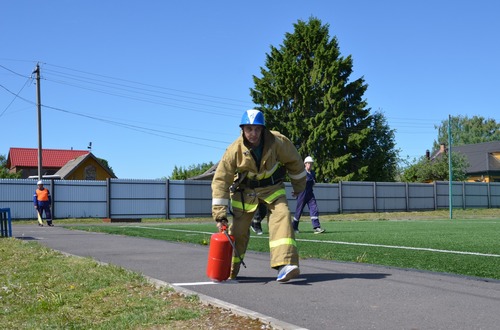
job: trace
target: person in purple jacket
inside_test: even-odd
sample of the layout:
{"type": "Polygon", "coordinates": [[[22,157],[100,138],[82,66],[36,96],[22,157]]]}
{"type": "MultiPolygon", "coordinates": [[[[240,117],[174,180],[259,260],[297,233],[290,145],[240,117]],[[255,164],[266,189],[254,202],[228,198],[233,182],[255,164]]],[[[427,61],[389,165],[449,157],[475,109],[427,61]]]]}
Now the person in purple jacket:
{"type": "Polygon", "coordinates": [[[313,161],[312,157],[308,156],[304,160],[304,164],[306,172],[306,188],[303,192],[299,194],[297,198],[297,202],[295,214],[292,222],[293,228],[296,234],[300,233],[298,227],[300,218],[305,207],[307,204],[309,211],[310,215],[314,234],[320,234],[326,231],[321,227],[319,219],[319,212],[313,189],[315,182],[315,174],[312,168],[313,161]]]}

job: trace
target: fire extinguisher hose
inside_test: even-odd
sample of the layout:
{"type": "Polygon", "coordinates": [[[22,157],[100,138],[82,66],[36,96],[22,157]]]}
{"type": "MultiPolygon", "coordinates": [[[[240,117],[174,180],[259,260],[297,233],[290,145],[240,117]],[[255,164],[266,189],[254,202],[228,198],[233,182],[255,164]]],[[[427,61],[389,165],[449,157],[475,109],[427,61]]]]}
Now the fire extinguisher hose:
{"type": "Polygon", "coordinates": [[[233,250],[238,258],[241,262],[242,265],[246,268],[247,268],[245,263],[244,262],[235,246],[234,242],[232,240],[227,231],[227,227],[223,226],[221,229],[224,233],[228,239],[233,249],[233,250]]]}

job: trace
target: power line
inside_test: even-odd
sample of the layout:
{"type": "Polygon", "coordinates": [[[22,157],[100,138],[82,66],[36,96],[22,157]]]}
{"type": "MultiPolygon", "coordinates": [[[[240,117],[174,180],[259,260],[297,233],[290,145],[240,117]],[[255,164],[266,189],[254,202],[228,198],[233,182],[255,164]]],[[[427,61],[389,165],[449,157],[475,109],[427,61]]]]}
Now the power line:
{"type": "MultiPolygon", "coordinates": [[[[131,92],[137,94],[141,94],[149,96],[160,97],[177,101],[192,103],[192,101],[185,101],[184,99],[194,100],[232,106],[241,106],[238,104],[208,99],[197,97],[187,96],[166,92],[164,91],[165,87],[153,86],[157,89],[139,87],[131,85],[116,83],[98,79],[92,79],[84,77],[70,75],[56,71],[48,70],[46,71],[52,72],[52,75],[70,79],[81,82],[109,88],[119,90],[131,92]],[[171,98],[170,96],[174,97],[176,98],[171,98]]],[[[53,80],[57,82],[66,84],[68,82],[53,80]]],[[[72,86],[79,87],[81,86],[73,84],[72,86]]],[[[208,104],[201,104],[206,106],[208,104]]],[[[213,106],[212,104],[207,106],[213,106]]]]}
{"type": "MultiPolygon", "coordinates": [[[[175,104],[170,103],[162,102],[160,96],[160,101],[156,100],[132,96],[126,94],[122,94],[94,88],[90,87],[81,86],[77,85],[67,82],[52,80],[52,82],[60,83],[65,85],[87,90],[100,93],[129,99],[158,105],[165,106],[173,107],[177,109],[182,109],[197,112],[211,114],[215,115],[228,116],[227,114],[215,111],[204,110],[198,109],[192,107],[182,106],[175,104]]],[[[216,107],[216,106],[181,100],[172,99],[172,100],[190,104],[195,105],[205,106],[212,107],[216,107]]],[[[142,93],[138,93],[141,94],[146,95],[148,94],[142,93]]],[[[236,110],[234,109],[225,108],[231,110],[236,110]]],[[[221,107],[217,107],[217,109],[221,109],[221,107]]],[[[129,91],[135,93],[137,92],[131,91],[129,91]]],[[[153,94],[149,96],[154,96],[153,94]]],[[[47,80],[47,78],[44,79],[47,80]]]]}
{"type": "Polygon", "coordinates": [[[19,91],[15,94],[3,86],[1,84],[0,86],[6,90],[10,93],[14,95],[14,97],[11,101],[6,107],[0,114],[0,117],[4,116],[3,115],[14,102],[17,98],[23,99],[22,98],[18,96],[21,92],[28,84],[32,79],[31,77],[27,79],[27,80],[23,85],[19,91]]]}
{"type": "MultiPolygon", "coordinates": [[[[239,100],[168,88],[160,86],[107,76],[50,64],[44,63],[44,74],[42,78],[47,81],[99,93],[173,108],[215,115],[235,117],[239,117],[239,108],[238,115],[232,113],[237,110],[230,107],[244,102],[239,100]],[[63,70],[54,70],[49,67],[55,67],[63,70]],[[218,109],[216,110],[206,110],[207,107],[218,109]],[[231,113],[223,111],[228,109],[231,113]]],[[[122,121],[111,120],[101,117],[86,115],[56,107],[43,105],[47,108],[79,116],[85,116],[89,119],[98,120],[113,125],[119,126],[144,133],[190,143],[180,138],[193,139],[221,143],[226,142],[173,133],[167,131],[151,129],[143,126],[127,124],[122,121]],[[166,136],[165,135],[175,135],[178,137],[166,136]]],[[[430,118],[408,118],[386,117],[391,123],[398,123],[394,134],[411,134],[426,133],[421,130],[435,130],[434,124],[430,124],[430,118]],[[411,129],[418,129],[416,133],[411,129]]],[[[31,78],[21,74],[0,64],[1,68],[17,76],[28,79],[18,93],[14,93],[4,86],[0,86],[15,97],[1,113],[0,117],[4,114],[17,97],[18,98],[33,105],[33,102],[19,96],[31,78]]],[[[360,130],[354,127],[346,130],[347,133],[360,130]]]]}
{"type": "Polygon", "coordinates": [[[106,78],[121,81],[127,82],[139,85],[157,88],[159,89],[172,91],[195,95],[212,98],[217,99],[233,101],[241,103],[246,103],[246,102],[239,100],[223,97],[214,96],[210,95],[193,92],[180,90],[176,89],[166,88],[166,87],[149,84],[134,81],[125,79],[112,77],[104,75],[99,74],[91,73],[84,71],[69,68],[61,66],[53,65],[52,66],[61,68],[90,75],[106,78]]]}
{"type": "Polygon", "coordinates": [[[110,120],[76,112],[71,111],[55,107],[49,106],[44,105],[43,107],[49,109],[77,116],[83,117],[89,119],[98,121],[136,131],[152,135],[174,140],[187,143],[218,149],[225,150],[225,148],[220,148],[201,143],[197,143],[180,139],[179,137],[197,140],[199,140],[217,143],[221,143],[225,145],[230,143],[226,141],[215,140],[187,135],[174,133],[166,131],[154,129],[149,128],[136,125],[126,124],[126,123],[110,120]],[[173,137],[164,135],[171,135],[176,137],[173,137]]]}
{"type": "Polygon", "coordinates": [[[0,67],[7,71],[8,71],[14,74],[24,78],[31,78],[31,74],[30,76],[26,76],[16,72],[10,69],[5,67],[6,66],[0,65],[0,67]]]}
{"type": "MultiPolygon", "coordinates": [[[[42,105],[44,108],[66,113],[72,115],[83,117],[93,120],[100,121],[104,123],[136,131],[147,134],[191,144],[223,150],[226,148],[212,146],[207,144],[185,140],[187,139],[202,140],[200,141],[208,142],[221,143],[225,145],[230,143],[227,141],[222,141],[198,137],[170,132],[163,130],[154,129],[142,126],[129,124],[114,120],[105,119],[101,117],[89,115],[68,110],[57,107],[46,105],[42,105]]],[[[14,96],[14,100],[18,98],[35,106],[37,104],[18,95],[22,90],[33,77],[28,77],[28,79],[21,90],[16,94],[1,84],[0,87],[1,87],[14,96]]],[[[2,66],[4,69],[19,76],[24,77],[16,72],[2,66]]],[[[136,98],[139,100],[147,102],[149,101],[147,100],[136,98]]],[[[165,105],[164,103],[158,102],[154,103],[165,105]]],[[[125,95],[119,95],[123,97],[128,97],[125,95]]],[[[4,114],[7,108],[0,115],[4,114]]],[[[14,101],[11,101],[10,105],[14,101]]],[[[45,77],[45,70],[44,75],[45,77]]]]}

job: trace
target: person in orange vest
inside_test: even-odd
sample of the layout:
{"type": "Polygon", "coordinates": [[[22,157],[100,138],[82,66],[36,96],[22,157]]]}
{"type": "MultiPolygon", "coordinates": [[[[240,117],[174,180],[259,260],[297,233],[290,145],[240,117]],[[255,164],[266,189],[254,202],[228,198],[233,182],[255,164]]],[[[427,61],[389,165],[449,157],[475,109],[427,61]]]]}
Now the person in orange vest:
{"type": "MultiPolygon", "coordinates": [[[[44,187],[43,183],[40,179],[37,183],[38,188],[36,190],[33,196],[34,207],[37,211],[41,218],[44,212],[48,227],[49,226],[53,226],[52,222],[51,207],[51,197],[50,193],[48,189],[44,187]]],[[[39,226],[43,226],[43,224],[39,224],[39,226]]]]}

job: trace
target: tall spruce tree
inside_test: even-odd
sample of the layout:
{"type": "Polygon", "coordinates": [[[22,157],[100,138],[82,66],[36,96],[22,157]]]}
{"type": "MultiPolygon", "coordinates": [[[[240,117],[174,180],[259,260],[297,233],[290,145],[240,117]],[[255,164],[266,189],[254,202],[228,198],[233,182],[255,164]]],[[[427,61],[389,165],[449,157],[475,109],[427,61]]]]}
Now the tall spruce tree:
{"type": "Polygon", "coordinates": [[[330,39],[329,32],[329,25],[323,25],[319,19],[310,18],[308,22],[299,20],[294,26],[294,32],[285,34],[284,44],[277,48],[271,45],[271,51],[266,55],[265,68],[261,68],[261,77],[253,76],[255,86],[250,91],[253,101],[265,113],[267,127],[279,131],[291,139],[303,157],[310,155],[315,159],[316,176],[319,182],[334,182],[352,180],[366,180],[379,181],[394,177],[395,169],[383,162],[370,161],[373,153],[366,150],[385,152],[391,158],[389,164],[396,164],[392,131],[385,125],[383,116],[373,119],[363,95],[367,87],[362,77],[350,82],[349,78],[353,71],[353,62],[350,55],[345,58],[341,56],[336,36],[330,39]],[[389,143],[382,146],[373,146],[377,141],[384,140],[383,135],[389,143]],[[377,129],[381,130],[374,134],[377,129]]]}
{"type": "Polygon", "coordinates": [[[372,115],[372,121],[368,147],[364,150],[364,159],[367,159],[371,165],[368,166],[368,178],[372,181],[379,181],[390,182],[395,181],[398,174],[398,164],[399,150],[396,149],[395,136],[395,131],[390,129],[384,114],[378,111],[372,115]]]}

